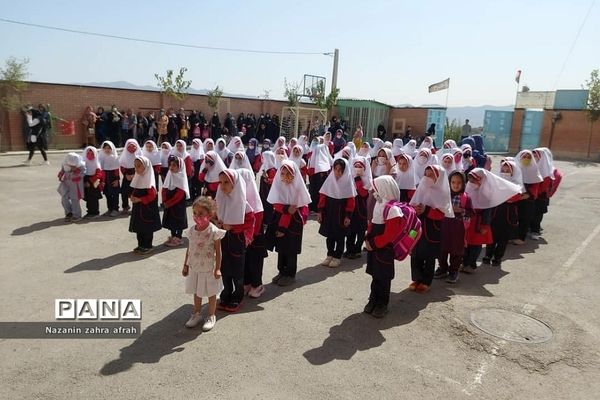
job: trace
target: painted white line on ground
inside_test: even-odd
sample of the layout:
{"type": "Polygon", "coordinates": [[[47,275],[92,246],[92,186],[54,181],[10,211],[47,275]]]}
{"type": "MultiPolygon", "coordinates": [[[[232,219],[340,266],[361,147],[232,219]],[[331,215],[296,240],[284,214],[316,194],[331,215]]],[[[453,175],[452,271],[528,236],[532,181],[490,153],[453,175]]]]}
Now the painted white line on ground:
{"type": "MultiPolygon", "coordinates": [[[[551,280],[549,280],[550,284],[540,289],[531,302],[524,305],[522,311],[524,314],[529,315],[535,310],[538,304],[542,304],[547,297],[553,292],[557,285],[557,282],[561,282],[568,273],[575,262],[600,232],[600,224],[598,224],[588,235],[585,239],[573,252],[569,257],[559,268],[553,275],[551,280]]],[[[484,359],[481,363],[471,382],[462,392],[471,397],[481,384],[482,386],[483,378],[496,359],[499,349],[504,346],[507,342],[504,339],[492,348],[491,354],[484,359]]]]}

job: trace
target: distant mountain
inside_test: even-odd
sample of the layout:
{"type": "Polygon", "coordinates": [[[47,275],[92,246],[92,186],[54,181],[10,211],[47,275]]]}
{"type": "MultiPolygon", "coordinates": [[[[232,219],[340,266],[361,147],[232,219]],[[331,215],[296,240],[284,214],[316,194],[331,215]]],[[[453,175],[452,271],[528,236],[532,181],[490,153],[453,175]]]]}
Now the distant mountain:
{"type": "Polygon", "coordinates": [[[484,115],[486,110],[505,111],[511,111],[514,109],[514,105],[501,106],[483,105],[481,106],[451,107],[449,107],[446,113],[447,117],[451,122],[455,118],[460,124],[464,123],[465,119],[470,119],[470,125],[474,127],[479,127],[483,126],[484,115]]]}
{"type": "MultiPolygon", "coordinates": [[[[98,82],[76,83],[72,84],[79,85],[92,86],[110,88],[151,91],[157,91],[160,89],[158,87],[149,85],[138,85],[125,81],[116,81],[112,82],[98,82]]],[[[189,88],[187,93],[191,94],[206,95],[209,90],[207,89],[199,89],[189,88]]],[[[246,95],[234,94],[224,92],[223,96],[227,97],[246,98],[258,98],[258,96],[250,96],[246,95]]]]}

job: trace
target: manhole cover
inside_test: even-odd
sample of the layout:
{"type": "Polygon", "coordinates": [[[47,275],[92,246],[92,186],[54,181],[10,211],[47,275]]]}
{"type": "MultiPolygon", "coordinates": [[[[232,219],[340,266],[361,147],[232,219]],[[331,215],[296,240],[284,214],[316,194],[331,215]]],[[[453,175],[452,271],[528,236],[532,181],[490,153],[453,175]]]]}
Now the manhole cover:
{"type": "Polygon", "coordinates": [[[471,322],[478,328],[484,332],[496,337],[510,341],[521,343],[534,344],[547,342],[552,339],[553,333],[550,327],[546,324],[536,319],[526,315],[502,309],[494,308],[482,308],[471,313],[471,322]]]}

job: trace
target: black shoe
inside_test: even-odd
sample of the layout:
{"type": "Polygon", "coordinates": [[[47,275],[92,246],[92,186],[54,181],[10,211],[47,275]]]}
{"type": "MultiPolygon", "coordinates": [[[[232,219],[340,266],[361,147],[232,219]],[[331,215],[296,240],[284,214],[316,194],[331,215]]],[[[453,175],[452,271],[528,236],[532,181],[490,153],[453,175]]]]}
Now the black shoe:
{"type": "Polygon", "coordinates": [[[444,268],[439,267],[434,273],[434,278],[436,279],[440,279],[445,278],[448,274],[447,270],[444,268]]]}
{"type": "Polygon", "coordinates": [[[295,282],[295,278],[290,276],[283,276],[277,281],[278,286],[288,286],[294,283],[295,282]]]}
{"type": "Polygon", "coordinates": [[[491,258],[489,257],[483,257],[482,259],[482,263],[485,264],[490,264],[491,258]]]}
{"type": "Polygon", "coordinates": [[[280,274],[278,274],[272,278],[272,283],[277,284],[280,279],[283,276],[280,274]]]}
{"type": "Polygon", "coordinates": [[[370,314],[374,311],[376,304],[375,306],[375,301],[370,299],[366,305],[365,306],[363,312],[369,314],[370,314]]]}
{"type": "Polygon", "coordinates": [[[455,273],[449,273],[446,279],[446,282],[449,283],[453,284],[458,282],[459,274],[458,272],[453,272],[455,273]]]}
{"type": "Polygon", "coordinates": [[[378,318],[382,318],[387,314],[388,310],[388,309],[387,305],[376,305],[371,314],[373,317],[378,318]]]}
{"type": "Polygon", "coordinates": [[[343,257],[346,258],[350,258],[351,256],[352,255],[348,252],[344,252],[346,253],[343,253],[343,257]]]}
{"type": "Polygon", "coordinates": [[[491,261],[491,265],[493,266],[500,267],[502,261],[498,259],[494,259],[491,261]]]}

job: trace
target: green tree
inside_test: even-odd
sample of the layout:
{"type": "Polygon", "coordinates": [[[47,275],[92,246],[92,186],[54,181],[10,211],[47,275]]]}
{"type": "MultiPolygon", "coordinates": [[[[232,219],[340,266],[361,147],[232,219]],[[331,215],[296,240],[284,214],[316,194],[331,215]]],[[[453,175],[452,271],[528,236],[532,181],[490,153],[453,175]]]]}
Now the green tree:
{"type": "Polygon", "coordinates": [[[311,97],[310,97],[317,107],[321,109],[326,109],[331,112],[337,101],[340,91],[339,87],[325,96],[325,86],[324,81],[319,81],[316,86],[316,88],[312,90],[311,97]]]}
{"type": "Polygon", "coordinates": [[[183,79],[186,71],[187,71],[187,67],[181,67],[178,74],[174,77],[174,71],[169,69],[164,77],[155,73],[154,75],[160,88],[162,93],[175,99],[181,101],[186,97],[187,91],[191,85],[192,81],[183,79]]]}
{"type": "Polygon", "coordinates": [[[587,156],[590,157],[591,153],[592,132],[595,123],[600,117],[600,78],[598,69],[595,69],[591,72],[590,79],[586,81],[586,87],[589,92],[587,103],[585,109],[586,115],[590,124],[590,128],[588,142],[588,151],[587,156]]]}
{"type": "Polygon", "coordinates": [[[21,101],[20,97],[21,93],[27,89],[28,85],[24,80],[28,77],[27,66],[29,62],[27,58],[20,60],[10,56],[5,62],[5,67],[0,70],[0,108],[6,111],[11,111],[15,110],[21,106],[21,101]]]}
{"type": "MultiPolygon", "coordinates": [[[[8,118],[8,112],[16,110],[22,105],[21,96],[22,92],[27,89],[28,83],[24,80],[30,75],[27,71],[27,66],[29,59],[25,58],[21,60],[10,56],[5,62],[5,67],[0,69],[0,129],[3,133],[5,126],[5,122],[8,118]]],[[[0,132],[0,138],[2,137],[0,132]]]]}
{"type": "Polygon", "coordinates": [[[461,127],[460,122],[454,119],[450,122],[449,118],[446,117],[445,123],[444,136],[444,141],[450,139],[454,140],[457,144],[460,143],[461,131],[461,127]]]}
{"type": "Polygon", "coordinates": [[[220,89],[218,85],[212,90],[208,91],[208,104],[212,111],[214,112],[218,109],[223,92],[222,89],[220,89]]]}
{"type": "Polygon", "coordinates": [[[284,95],[288,101],[288,106],[292,107],[296,107],[299,103],[299,94],[300,84],[296,82],[290,82],[284,77],[284,95]]]}

